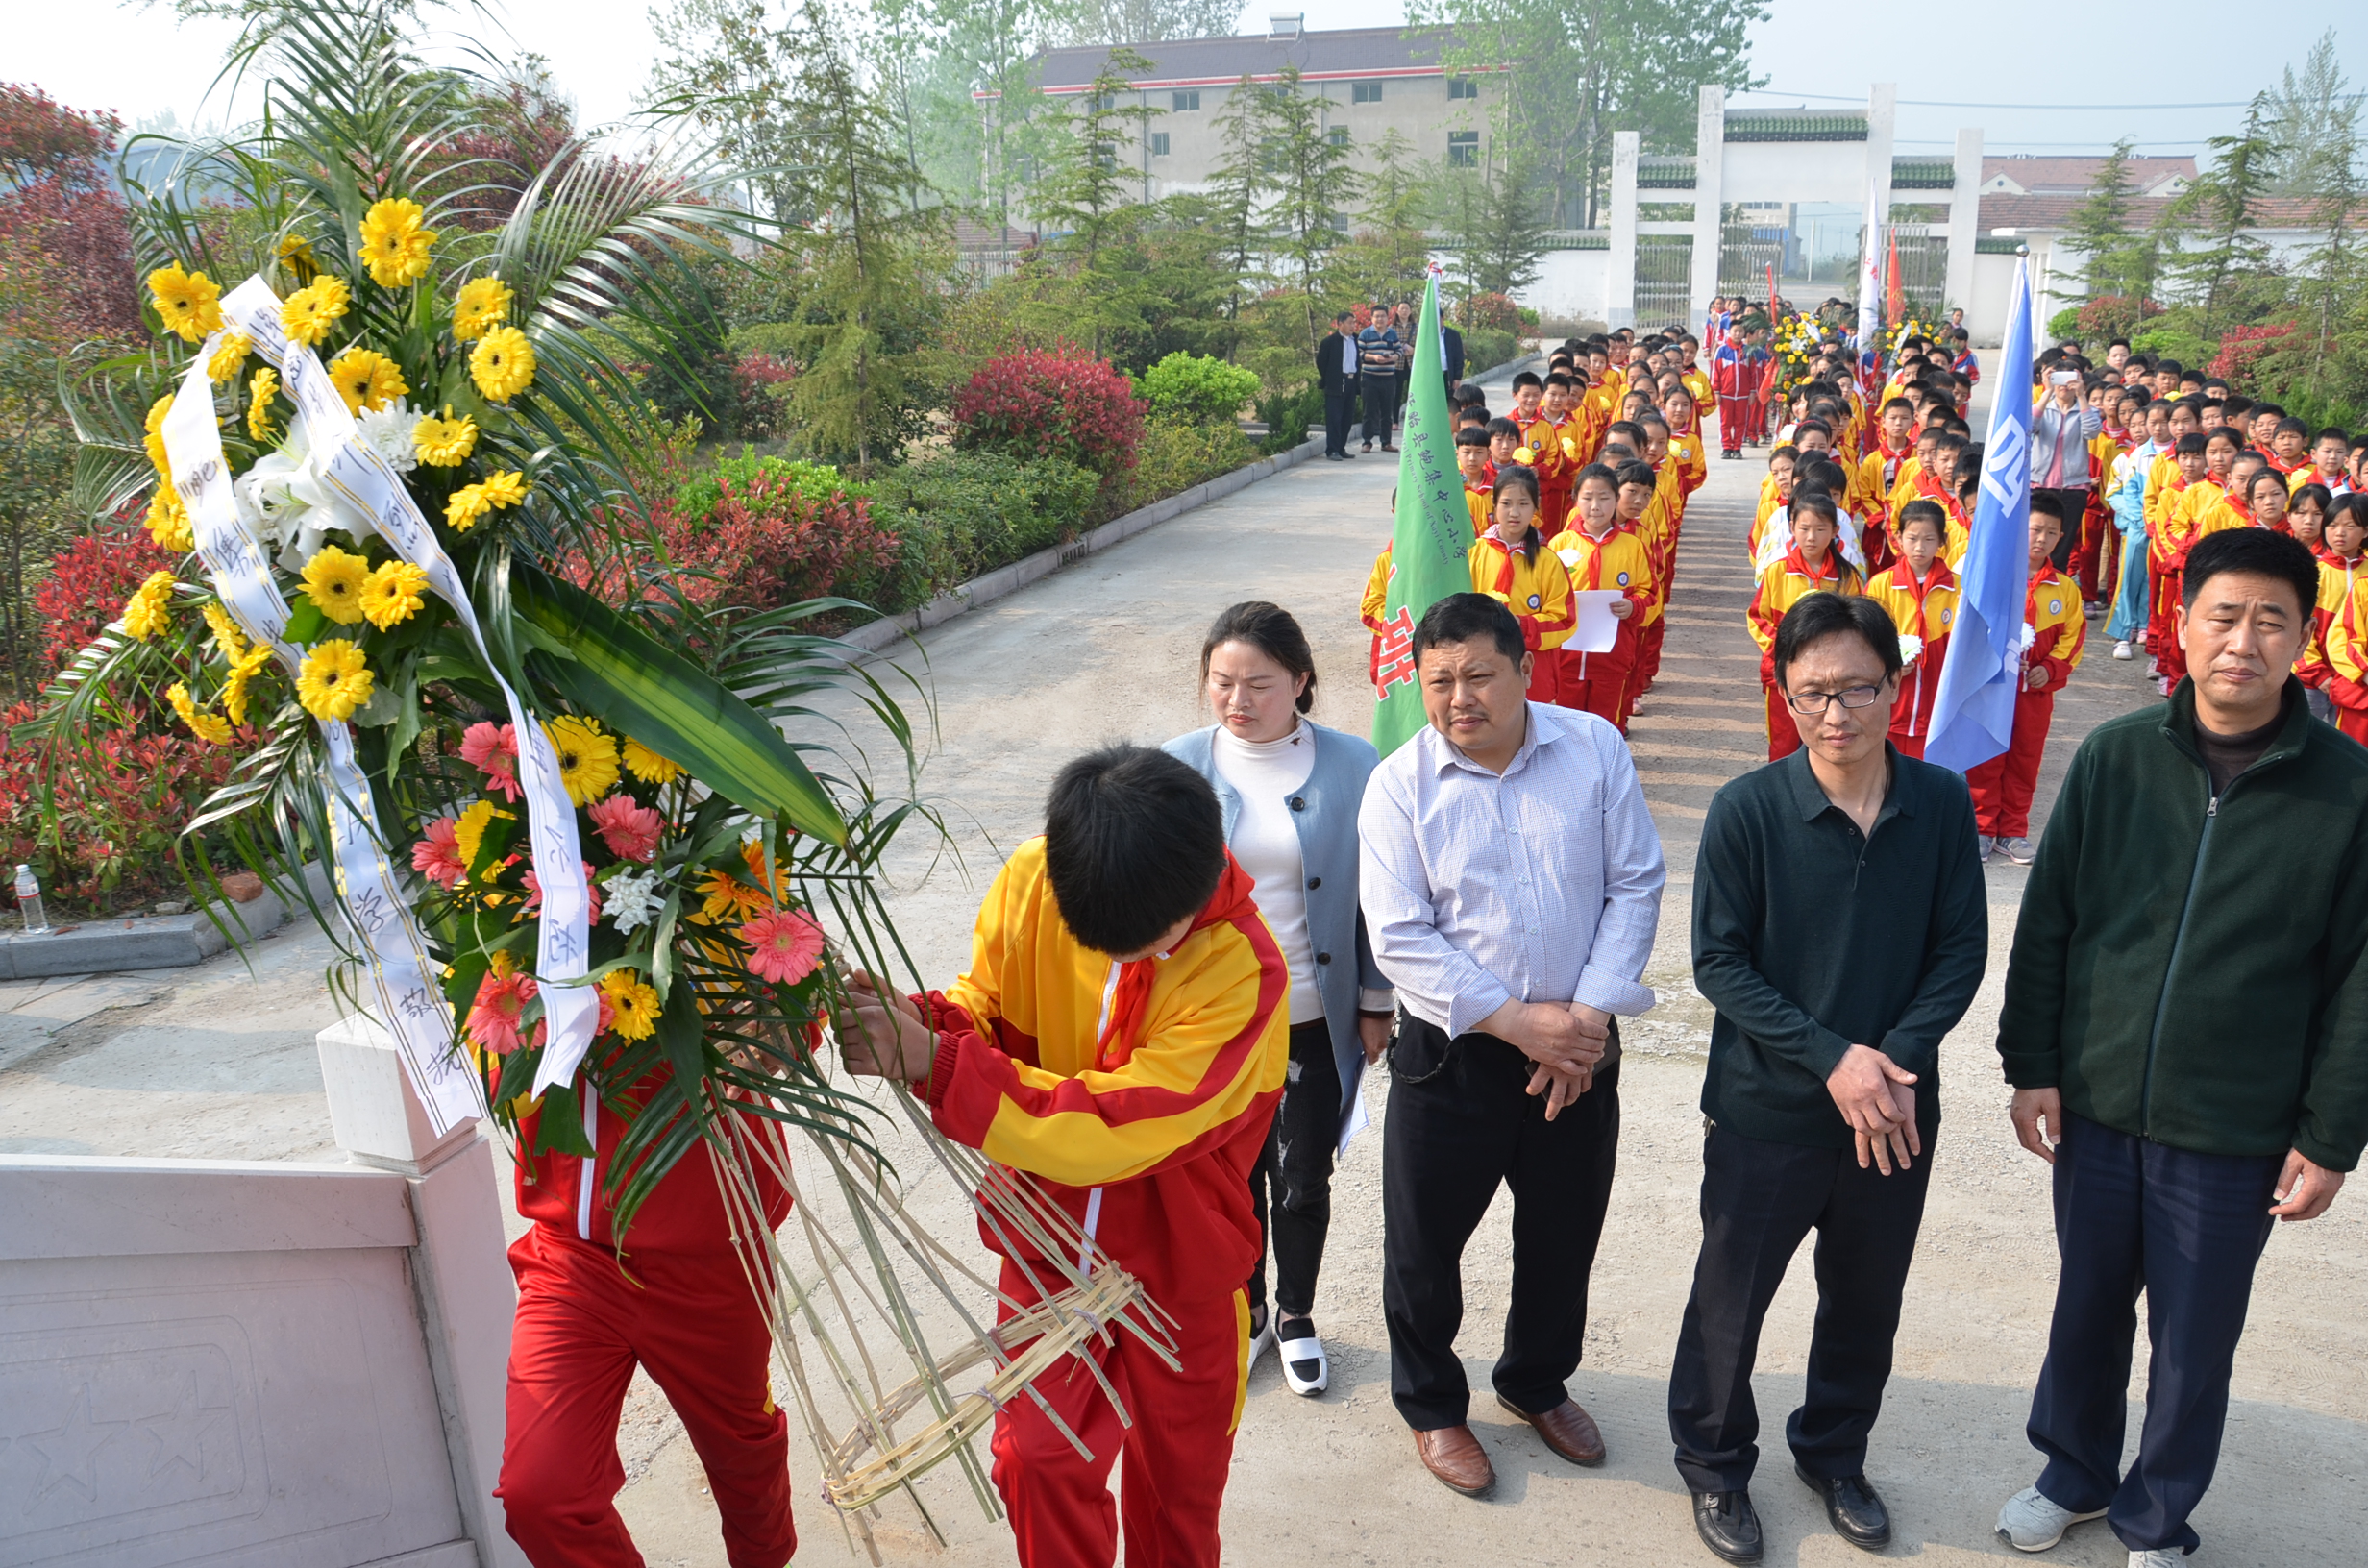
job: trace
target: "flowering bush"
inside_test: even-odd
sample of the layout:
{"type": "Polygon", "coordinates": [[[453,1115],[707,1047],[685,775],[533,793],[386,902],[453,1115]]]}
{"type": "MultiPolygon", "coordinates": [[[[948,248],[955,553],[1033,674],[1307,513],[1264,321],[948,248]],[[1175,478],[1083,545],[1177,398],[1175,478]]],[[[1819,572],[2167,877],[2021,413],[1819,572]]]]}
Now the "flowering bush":
{"type": "Polygon", "coordinates": [[[1462,329],[1484,328],[1518,336],[1524,324],[1522,308],[1507,295],[1493,291],[1475,293],[1468,297],[1456,310],[1458,324],[1462,329]]]}
{"type": "Polygon", "coordinates": [[[2207,368],[2207,375],[2226,380],[2232,385],[2250,386],[2251,374],[2262,358],[2300,329],[2295,322],[2232,327],[2221,338],[2218,351],[2207,368]]]}
{"type": "Polygon", "coordinates": [[[1027,457],[1059,457],[1110,478],[1133,466],[1144,428],[1146,404],[1134,396],[1125,377],[1106,361],[1075,352],[1025,350],[991,358],[957,394],[952,411],[957,446],[1027,457]]]}
{"type": "Polygon", "coordinates": [[[770,437],[778,435],[782,428],[785,403],[797,368],[789,358],[752,350],[741,355],[732,369],[732,382],[741,427],[752,435],[770,437]]]}
{"type": "Polygon", "coordinates": [[[2164,313],[2164,307],[2142,296],[2106,295],[2090,299],[2078,307],[2076,318],[2078,334],[2082,342],[2098,345],[2128,337],[2147,320],[2164,313]]]}
{"type": "Polygon", "coordinates": [[[1153,416],[1173,422],[1213,425],[1233,421],[1243,405],[1256,396],[1261,386],[1256,373],[1213,356],[1179,352],[1169,355],[1148,369],[1139,384],[1153,416]]]}
{"type": "Polygon", "coordinates": [[[152,541],[142,529],[105,530],[79,538],[54,560],[48,576],[32,598],[41,632],[40,670],[52,674],[91,642],[154,571],[175,569],[180,558],[152,541]]]}

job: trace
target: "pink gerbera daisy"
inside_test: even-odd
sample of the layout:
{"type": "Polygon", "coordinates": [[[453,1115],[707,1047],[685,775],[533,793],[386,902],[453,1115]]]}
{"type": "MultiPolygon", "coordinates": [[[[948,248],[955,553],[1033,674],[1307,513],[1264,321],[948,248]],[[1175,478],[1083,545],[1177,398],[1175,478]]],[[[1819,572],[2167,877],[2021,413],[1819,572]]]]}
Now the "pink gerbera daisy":
{"type": "Polygon", "coordinates": [[[535,999],[539,989],[531,976],[497,968],[482,978],[465,1024],[470,1038],[479,1046],[497,1055],[510,1055],[524,1042],[519,1029],[524,1009],[535,999]]]}
{"type": "Polygon", "coordinates": [[[645,863],[652,861],[663,829],[663,818],[654,810],[640,804],[630,796],[619,791],[589,806],[587,813],[596,830],[612,853],[625,860],[645,863]]]}
{"type": "Polygon", "coordinates": [[[463,759],[487,773],[487,791],[500,794],[512,802],[519,800],[521,789],[516,776],[518,751],[514,727],[507,723],[497,725],[489,722],[481,722],[472,725],[464,732],[460,748],[463,759]]]}
{"type": "Polygon", "coordinates": [[[449,890],[464,878],[466,869],[460,857],[456,840],[456,820],[447,816],[428,824],[426,837],[413,845],[412,866],[432,881],[449,890]]]}
{"type": "Polygon", "coordinates": [[[782,984],[795,984],[809,975],[818,965],[825,946],[825,935],[820,926],[799,910],[785,909],[745,921],[738,928],[739,936],[751,950],[748,968],[761,979],[782,984]]]}
{"type": "MultiPolygon", "coordinates": [[[[524,874],[524,886],[528,895],[523,906],[522,914],[531,915],[537,913],[542,903],[543,892],[538,875],[530,867],[524,874]]],[[[587,923],[597,923],[601,918],[603,906],[600,886],[592,880],[593,870],[588,863],[581,863],[583,868],[589,900],[587,923]]]]}

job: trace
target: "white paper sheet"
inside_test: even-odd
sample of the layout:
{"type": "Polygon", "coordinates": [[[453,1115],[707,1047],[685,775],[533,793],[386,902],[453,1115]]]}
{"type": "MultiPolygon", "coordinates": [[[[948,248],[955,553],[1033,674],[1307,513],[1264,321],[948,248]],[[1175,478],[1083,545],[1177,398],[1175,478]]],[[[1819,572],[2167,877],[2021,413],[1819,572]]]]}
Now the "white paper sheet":
{"type": "Polygon", "coordinates": [[[1567,651],[1600,653],[1613,649],[1620,622],[1611,608],[1625,597],[1619,589],[1579,590],[1574,593],[1575,612],[1573,635],[1562,646],[1567,651]]]}

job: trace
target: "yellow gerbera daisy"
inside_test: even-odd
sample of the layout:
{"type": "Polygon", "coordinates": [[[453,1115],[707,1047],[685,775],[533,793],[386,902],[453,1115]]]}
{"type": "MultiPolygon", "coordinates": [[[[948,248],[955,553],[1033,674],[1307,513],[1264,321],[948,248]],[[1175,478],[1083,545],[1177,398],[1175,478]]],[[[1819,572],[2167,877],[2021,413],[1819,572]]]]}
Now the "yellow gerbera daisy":
{"type": "Polygon", "coordinates": [[[217,649],[228,662],[235,663],[247,652],[247,646],[243,633],[234,621],[219,602],[203,605],[202,614],[212,634],[217,649]]]}
{"type": "Polygon", "coordinates": [[[495,508],[506,508],[521,504],[527,495],[529,487],[518,471],[497,471],[488,475],[481,483],[488,504],[495,508]]]}
{"type": "Polygon", "coordinates": [[[196,344],[224,325],[219,306],[220,290],[203,272],[188,273],[176,263],[151,272],[146,280],[155,306],[167,328],[189,343],[196,344]]]}
{"type": "Polygon", "coordinates": [[[481,394],[493,403],[506,403],[530,386],[536,367],[533,348],[524,333],[512,326],[490,330],[470,355],[471,376],[481,394]]]}
{"type": "Polygon", "coordinates": [[[176,682],[166,690],[166,698],[183,723],[200,739],[213,745],[225,745],[231,740],[234,726],[221,717],[205,712],[196,706],[184,684],[176,682]]]}
{"type": "Polygon", "coordinates": [[[341,625],[355,625],[366,619],[359,599],[372,574],[366,559],[333,546],[325,546],[306,564],[302,576],[308,597],[330,621],[341,625]]]}
{"type": "Polygon", "coordinates": [[[586,806],[607,795],[619,778],[618,747],[615,739],[602,731],[597,721],[566,715],[545,725],[546,731],[557,754],[562,783],[572,802],[579,807],[586,806]]]}
{"type": "Polygon", "coordinates": [[[473,451],[479,432],[472,419],[466,415],[454,419],[448,404],[442,418],[432,414],[423,417],[414,428],[413,436],[415,453],[422,463],[436,467],[454,467],[464,461],[473,451]]]}
{"type": "Polygon", "coordinates": [[[276,371],[266,367],[258,370],[250,380],[250,405],[246,418],[246,425],[251,437],[259,442],[269,442],[277,432],[269,417],[269,404],[278,392],[279,380],[276,371]]]}
{"type": "Polygon", "coordinates": [[[252,350],[252,340],[242,332],[229,331],[222,336],[214,353],[208,361],[207,374],[210,381],[218,384],[227,384],[237,377],[252,350]]]}
{"type": "Polygon", "coordinates": [[[316,720],[344,721],[371,698],[375,678],[360,649],[348,640],[332,639],[319,644],[307,654],[300,667],[297,687],[299,701],[316,720]]]}
{"type": "Polygon", "coordinates": [[[456,851],[463,869],[474,866],[484,835],[495,819],[514,820],[513,814],[499,809],[490,800],[479,799],[463,810],[456,819],[455,836],[456,851]]]}
{"type": "Polygon", "coordinates": [[[613,1029],[623,1040],[633,1041],[647,1039],[655,1032],[660,1009],[659,999],[654,987],[642,981],[634,970],[629,968],[612,971],[599,982],[600,988],[610,999],[614,1012],[613,1029]]]}
{"type": "Polygon", "coordinates": [[[174,395],[168,392],[155,401],[144,418],[143,448],[152,465],[167,484],[171,481],[168,457],[161,434],[161,427],[174,402],[174,395]]]}
{"type": "Polygon", "coordinates": [[[308,284],[319,272],[317,261],[308,243],[296,235],[287,235],[281,240],[277,249],[277,257],[297,278],[300,285],[308,284]]]}
{"type": "Polygon", "coordinates": [[[175,488],[167,484],[160,484],[153,496],[145,519],[145,526],[155,543],[166,550],[185,553],[194,549],[193,526],[185,506],[175,488]]]}
{"type": "Polygon", "coordinates": [[[672,782],[682,771],[679,766],[630,737],[626,737],[623,746],[622,760],[625,767],[638,779],[646,784],[662,785],[672,782]]]}
{"type": "Polygon", "coordinates": [[[496,508],[517,505],[524,500],[529,488],[516,471],[500,471],[482,480],[456,491],[447,502],[447,522],[456,531],[466,532],[496,508]]]}
{"type": "Polygon", "coordinates": [[[175,581],[172,572],[160,570],[151,574],[127,601],[120,617],[126,634],[139,640],[146,640],[169,626],[169,600],[175,581]]]}
{"type": "Polygon", "coordinates": [[[382,353],[358,347],[348,347],[330,363],[327,373],[351,412],[381,409],[409,390],[397,364],[382,353]]]}
{"type": "Polygon", "coordinates": [[[370,208],[361,224],[361,257],[376,283],[388,288],[413,283],[428,273],[430,252],[438,235],[424,228],[424,210],[418,202],[406,198],[381,199],[370,208]]]}
{"type": "Polygon", "coordinates": [[[341,279],[324,272],[309,284],[287,297],[282,307],[282,322],[284,334],[293,343],[306,346],[318,346],[335,322],[347,313],[351,298],[350,290],[341,279]]]}
{"type": "Polygon", "coordinates": [[[470,281],[461,287],[456,300],[451,332],[456,342],[476,342],[506,318],[512,300],[511,290],[497,278],[481,277],[470,281]]]}
{"type": "Polygon", "coordinates": [[[424,602],[422,595],[429,578],[425,569],[408,561],[389,561],[371,572],[358,598],[361,612],[378,629],[386,630],[416,613],[424,602]]]}
{"type": "Polygon", "coordinates": [[[251,680],[270,663],[273,650],[267,646],[257,646],[234,660],[222,691],[223,705],[234,725],[246,723],[249,698],[248,688],[251,680]]]}

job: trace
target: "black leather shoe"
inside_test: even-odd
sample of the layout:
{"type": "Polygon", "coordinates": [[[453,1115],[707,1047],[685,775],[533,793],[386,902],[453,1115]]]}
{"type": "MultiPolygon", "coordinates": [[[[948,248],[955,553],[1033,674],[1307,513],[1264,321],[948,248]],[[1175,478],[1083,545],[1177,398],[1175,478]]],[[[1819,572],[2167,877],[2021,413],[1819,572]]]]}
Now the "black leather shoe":
{"type": "Polygon", "coordinates": [[[1763,1558],[1763,1531],[1747,1490],[1725,1492],[1696,1492],[1692,1494],[1693,1514],[1696,1531],[1704,1545],[1724,1561],[1736,1564],[1756,1564],[1763,1558]]]}
{"type": "Polygon", "coordinates": [[[1823,1500],[1830,1523],[1840,1537],[1862,1550],[1877,1551],[1889,1543],[1892,1533],[1887,1508],[1863,1473],[1831,1480],[1813,1476],[1796,1461],[1796,1475],[1823,1500]]]}

